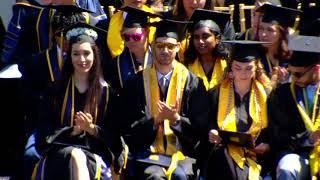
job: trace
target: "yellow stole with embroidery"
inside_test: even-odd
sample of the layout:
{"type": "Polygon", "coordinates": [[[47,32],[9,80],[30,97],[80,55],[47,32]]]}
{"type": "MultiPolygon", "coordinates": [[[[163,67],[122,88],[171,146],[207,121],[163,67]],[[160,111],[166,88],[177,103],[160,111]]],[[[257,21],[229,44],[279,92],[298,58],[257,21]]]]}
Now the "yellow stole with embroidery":
{"type": "Polygon", "coordinates": [[[197,58],[194,63],[189,65],[188,67],[190,71],[202,79],[206,88],[207,91],[212,88],[216,86],[221,80],[224,74],[224,71],[227,65],[226,61],[224,59],[218,58],[215,63],[214,68],[212,73],[210,82],[209,82],[207,77],[199,60],[197,58]]]}
{"type": "MultiPolygon", "coordinates": [[[[171,179],[172,172],[177,168],[178,161],[182,160],[186,157],[177,149],[177,138],[174,134],[170,127],[169,120],[164,120],[163,124],[159,126],[157,133],[155,142],[151,146],[151,151],[156,154],[161,154],[170,155],[172,158],[169,168],[164,172],[169,180],[171,179]],[[165,135],[167,142],[167,146],[165,149],[163,139],[165,135]]],[[[149,117],[154,116],[158,114],[157,104],[160,99],[160,94],[158,84],[157,72],[154,65],[148,65],[146,69],[143,72],[144,88],[146,100],[146,112],[149,117]]],[[[171,79],[169,85],[166,100],[166,105],[175,105],[177,100],[179,104],[179,111],[181,107],[182,97],[187,79],[189,73],[185,66],[178,62],[174,60],[173,65],[174,67],[171,79]]],[[[158,160],[156,156],[150,156],[150,159],[158,160]]]]}
{"type": "MultiPolygon", "coordinates": [[[[257,138],[262,129],[267,127],[267,95],[263,85],[257,80],[253,80],[251,87],[251,90],[249,102],[249,113],[253,121],[251,126],[247,133],[251,134],[255,139],[257,138]]],[[[233,85],[233,81],[230,79],[226,79],[228,80],[223,81],[220,87],[219,103],[218,110],[218,124],[219,128],[223,130],[235,132],[237,131],[236,122],[237,115],[236,115],[234,90],[233,85]]],[[[254,180],[259,179],[261,168],[262,167],[249,157],[246,157],[246,149],[241,147],[229,144],[227,147],[229,154],[236,164],[241,168],[243,168],[246,162],[249,166],[249,180],[254,180]]]]}
{"type": "MultiPolygon", "coordinates": [[[[110,20],[107,39],[107,44],[111,54],[113,58],[120,55],[123,52],[124,48],[124,42],[121,36],[121,31],[123,27],[124,21],[123,11],[119,11],[112,16],[110,20]]],[[[154,40],[154,36],[156,29],[156,27],[149,27],[149,43],[150,43],[154,40]]],[[[142,10],[149,12],[153,12],[153,10],[149,7],[145,5],[143,5],[142,10]]],[[[149,21],[152,22],[156,22],[161,20],[158,18],[150,18],[149,21]]]]}
{"type": "MultiPolygon", "coordinates": [[[[320,113],[316,113],[316,109],[318,102],[318,96],[320,84],[318,85],[316,93],[315,98],[312,115],[311,119],[310,117],[301,106],[298,102],[296,96],[294,85],[293,81],[290,85],[290,90],[293,98],[296,104],[298,110],[304,123],[307,130],[312,132],[315,131],[320,128],[320,113]]],[[[315,146],[311,152],[309,156],[310,165],[311,175],[314,179],[318,179],[315,177],[319,176],[320,164],[320,148],[319,144],[315,144],[315,146]]]]}

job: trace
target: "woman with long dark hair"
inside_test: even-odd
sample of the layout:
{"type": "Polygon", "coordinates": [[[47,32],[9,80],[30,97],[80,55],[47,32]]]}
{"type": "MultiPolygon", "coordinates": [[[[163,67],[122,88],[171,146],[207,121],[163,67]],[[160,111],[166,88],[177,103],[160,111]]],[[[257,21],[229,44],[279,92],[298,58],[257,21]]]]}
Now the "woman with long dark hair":
{"type": "MultiPolygon", "coordinates": [[[[225,67],[227,63],[225,59],[227,55],[227,51],[226,50],[221,42],[222,37],[220,27],[214,21],[210,19],[210,16],[215,17],[224,16],[224,14],[213,11],[197,10],[194,13],[194,14],[192,19],[194,23],[190,31],[191,35],[189,45],[184,54],[184,62],[190,71],[202,79],[205,85],[207,90],[212,88],[219,83],[223,76],[225,67]]],[[[226,20],[228,21],[229,16],[226,16],[226,20]]],[[[223,20],[223,17],[219,18],[223,20]]]]}
{"type": "Polygon", "coordinates": [[[43,155],[34,172],[33,178],[37,179],[44,176],[50,179],[93,179],[98,177],[102,179],[111,179],[110,165],[113,161],[113,154],[110,150],[118,139],[114,132],[110,127],[111,119],[111,114],[116,106],[111,104],[114,100],[113,94],[108,84],[102,79],[102,75],[100,61],[100,54],[95,42],[97,38],[97,34],[92,28],[85,24],[81,24],[68,30],[66,35],[69,42],[69,48],[66,60],[63,68],[61,77],[53,89],[44,98],[44,102],[39,117],[39,123],[41,124],[39,140],[43,155]]]}

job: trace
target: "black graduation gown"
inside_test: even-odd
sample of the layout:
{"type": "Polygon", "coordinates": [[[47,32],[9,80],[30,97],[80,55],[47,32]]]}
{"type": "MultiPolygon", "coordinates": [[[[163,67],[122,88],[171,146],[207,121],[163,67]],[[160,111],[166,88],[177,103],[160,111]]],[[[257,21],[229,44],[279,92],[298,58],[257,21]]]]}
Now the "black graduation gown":
{"type": "Polygon", "coordinates": [[[290,90],[290,82],[282,85],[273,92],[270,97],[268,101],[268,113],[270,125],[270,129],[272,133],[271,144],[271,148],[273,152],[275,159],[275,165],[280,158],[287,154],[292,153],[296,153],[304,156],[309,153],[312,147],[304,142],[309,138],[310,132],[306,129],[303,121],[297,107],[290,90]]]}
{"type": "MultiPolygon", "coordinates": [[[[224,146],[215,146],[209,142],[208,136],[210,129],[219,129],[217,117],[218,117],[219,96],[220,92],[220,85],[219,85],[212,89],[208,92],[209,106],[209,117],[207,122],[205,127],[202,131],[200,146],[201,154],[199,158],[199,163],[201,167],[201,176],[205,177],[205,179],[233,179],[231,169],[230,171],[229,164],[224,153],[224,146]]],[[[267,143],[269,142],[269,133],[268,129],[263,129],[255,143],[257,145],[262,142],[267,143]]],[[[247,174],[242,172],[239,173],[237,179],[246,179],[247,174]]],[[[235,101],[237,101],[237,94],[235,97],[235,101]]],[[[249,112],[247,104],[246,111],[249,112]]],[[[236,172],[240,171],[237,167],[236,172]]],[[[248,94],[245,96],[249,96],[249,92],[248,94]]]]}
{"type": "Polygon", "coordinates": [[[2,44],[6,31],[6,30],[1,17],[0,18],[0,54],[1,54],[3,46],[2,44]]]}
{"type": "MultiPolygon", "coordinates": [[[[139,72],[132,81],[128,82],[120,95],[122,100],[122,117],[119,126],[121,129],[122,134],[126,143],[129,147],[130,151],[133,155],[145,152],[150,152],[150,145],[152,145],[156,137],[157,128],[154,129],[153,118],[149,119],[146,117],[145,110],[146,103],[144,91],[143,73],[139,72]]],[[[207,120],[207,105],[206,90],[201,79],[190,73],[189,72],[182,98],[181,110],[180,115],[182,119],[170,127],[172,129],[177,137],[181,147],[181,152],[185,155],[191,157],[195,157],[196,155],[195,149],[197,148],[197,141],[194,141],[193,136],[199,133],[200,128],[193,126],[193,122],[201,122],[207,120]]],[[[195,125],[202,124],[204,123],[195,123],[195,125]]]]}
{"type": "MultiPolygon", "coordinates": [[[[56,89],[52,89],[43,99],[39,112],[39,117],[38,122],[41,126],[39,129],[39,135],[37,139],[40,151],[44,158],[47,157],[46,166],[51,167],[57,167],[52,169],[46,167],[45,171],[50,179],[60,179],[63,177],[67,180],[70,176],[70,169],[69,164],[71,150],[74,146],[83,149],[90,163],[92,163],[93,152],[98,155],[108,164],[113,164],[114,156],[112,152],[115,148],[114,144],[121,144],[120,137],[114,133],[112,124],[118,101],[112,90],[109,91],[109,99],[105,114],[103,108],[103,101],[99,107],[99,112],[96,123],[97,136],[92,136],[87,133],[78,135],[71,135],[72,127],[61,125],[60,120],[60,110],[62,106],[63,94],[56,89]]],[[[83,111],[85,102],[85,94],[80,94],[75,87],[75,96],[74,98],[75,108],[74,112],[83,111]]],[[[93,173],[90,168],[95,166],[89,166],[90,175],[93,173]]],[[[121,152],[121,149],[117,150],[121,152]]]]}

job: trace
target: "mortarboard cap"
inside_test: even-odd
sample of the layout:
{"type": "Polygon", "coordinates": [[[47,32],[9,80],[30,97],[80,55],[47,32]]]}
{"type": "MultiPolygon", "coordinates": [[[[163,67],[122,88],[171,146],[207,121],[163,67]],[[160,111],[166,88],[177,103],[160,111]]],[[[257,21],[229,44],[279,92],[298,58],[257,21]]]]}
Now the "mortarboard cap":
{"type": "Polygon", "coordinates": [[[314,6],[310,7],[304,8],[303,12],[300,18],[300,30],[299,34],[302,35],[315,36],[319,36],[320,34],[320,6],[314,6]]]}
{"type": "Polygon", "coordinates": [[[188,29],[193,29],[197,25],[208,27],[215,32],[220,33],[223,28],[224,30],[224,28],[230,19],[230,14],[228,13],[216,11],[201,9],[195,9],[190,19],[191,22],[192,20],[192,23],[188,25],[188,29]]]}
{"type": "Polygon", "coordinates": [[[226,43],[231,45],[231,52],[230,57],[233,61],[234,60],[241,62],[250,62],[258,59],[261,58],[262,54],[261,47],[262,44],[267,44],[270,42],[254,41],[241,40],[238,40],[234,41],[222,41],[222,43],[226,43]]]}
{"type": "Polygon", "coordinates": [[[82,8],[77,5],[46,5],[48,6],[44,6],[48,8],[54,9],[58,12],[64,13],[65,14],[80,13],[84,12],[93,13],[93,12],[87,9],[82,8]]]}
{"type": "Polygon", "coordinates": [[[164,37],[168,37],[176,39],[177,41],[181,41],[182,39],[182,35],[178,33],[178,25],[184,24],[185,25],[186,25],[191,22],[187,21],[179,21],[168,19],[164,19],[158,22],[156,22],[152,23],[156,26],[157,30],[156,28],[155,38],[164,37]]]}
{"type": "Polygon", "coordinates": [[[288,49],[292,51],[293,51],[293,53],[289,61],[290,65],[298,67],[306,67],[311,65],[320,63],[320,37],[310,36],[293,36],[289,38],[288,45],[288,49]]]}
{"type": "Polygon", "coordinates": [[[124,6],[126,7],[122,7],[120,10],[127,12],[127,15],[124,21],[124,25],[122,26],[130,28],[133,27],[144,27],[148,26],[149,21],[149,17],[153,18],[158,17],[162,17],[162,15],[157,13],[149,12],[129,6],[124,6]]]}
{"type": "Polygon", "coordinates": [[[269,4],[277,6],[282,6],[280,1],[278,0],[259,0],[261,1],[257,0],[256,2],[260,5],[258,6],[262,6],[264,4],[269,4]]]}
{"type": "Polygon", "coordinates": [[[260,7],[255,11],[260,12],[262,12],[263,13],[262,22],[270,23],[274,23],[275,22],[280,25],[284,27],[293,27],[295,22],[296,17],[301,11],[294,9],[283,7],[273,5],[269,4],[264,4],[264,5],[260,7]]]}

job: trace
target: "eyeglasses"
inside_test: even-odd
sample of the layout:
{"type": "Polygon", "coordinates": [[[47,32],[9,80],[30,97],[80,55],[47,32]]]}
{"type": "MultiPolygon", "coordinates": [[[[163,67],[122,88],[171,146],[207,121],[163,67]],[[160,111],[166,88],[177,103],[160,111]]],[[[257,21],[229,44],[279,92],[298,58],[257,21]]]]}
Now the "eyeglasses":
{"type": "Polygon", "coordinates": [[[162,43],[158,42],[155,44],[156,48],[162,49],[166,47],[170,50],[174,50],[174,49],[177,45],[178,44],[168,43],[162,43]]]}
{"type": "Polygon", "coordinates": [[[143,31],[142,33],[137,33],[131,34],[123,33],[122,35],[123,39],[127,42],[131,40],[136,41],[140,41],[144,35],[143,31]]]}
{"type": "Polygon", "coordinates": [[[290,72],[292,76],[293,76],[299,79],[300,78],[302,77],[314,67],[312,66],[308,68],[308,69],[303,72],[290,72]]]}

